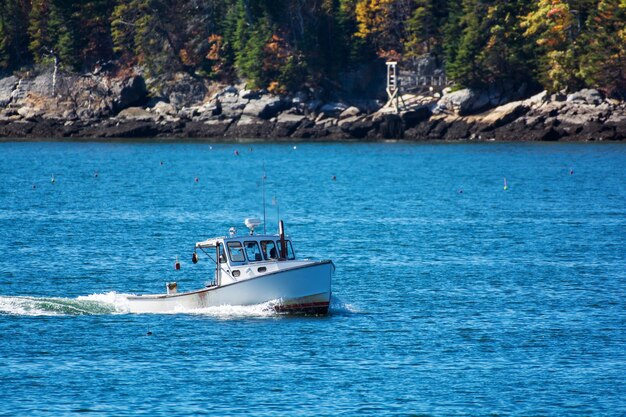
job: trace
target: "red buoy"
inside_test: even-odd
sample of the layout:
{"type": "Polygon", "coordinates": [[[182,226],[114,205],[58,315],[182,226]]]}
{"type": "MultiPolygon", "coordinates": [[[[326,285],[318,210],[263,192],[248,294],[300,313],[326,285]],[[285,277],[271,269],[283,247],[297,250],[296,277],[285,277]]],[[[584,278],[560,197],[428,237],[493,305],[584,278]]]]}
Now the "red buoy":
{"type": "Polygon", "coordinates": [[[176,259],[174,267],[175,267],[175,270],[180,270],[181,268],[181,266],[177,255],[176,259]]]}

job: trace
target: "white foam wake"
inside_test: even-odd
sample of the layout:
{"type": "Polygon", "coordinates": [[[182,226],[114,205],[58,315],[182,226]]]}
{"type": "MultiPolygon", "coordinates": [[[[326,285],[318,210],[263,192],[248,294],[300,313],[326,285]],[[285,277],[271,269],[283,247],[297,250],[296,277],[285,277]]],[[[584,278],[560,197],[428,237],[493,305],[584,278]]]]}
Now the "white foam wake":
{"type": "Polygon", "coordinates": [[[119,310],[115,304],[81,297],[75,298],[35,297],[20,296],[8,297],[4,297],[0,296],[0,314],[26,316],[46,316],[69,315],[111,314],[124,312],[123,310],[119,310]]]}
{"type": "Polygon", "coordinates": [[[221,319],[246,318],[260,318],[275,317],[279,315],[274,309],[275,302],[271,301],[265,303],[254,305],[245,306],[231,305],[216,306],[180,311],[175,311],[171,313],[183,313],[209,316],[221,319]]]}
{"type": "MultiPolygon", "coordinates": [[[[24,316],[88,315],[109,314],[129,314],[128,294],[113,292],[92,294],[75,298],[35,297],[24,297],[20,296],[6,297],[0,296],[0,314],[24,316]]],[[[228,305],[217,306],[195,309],[177,309],[173,311],[159,314],[185,314],[204,315],[221,319],[242,318],[258,318],[277,317],[283,315],[276,312],[274,307],[281,300],[275,300],[251,306],[228,305]]],[[[360,312],[353,305],[343,302],[334,295],[331,300],[329,311],[329,315],[344,315],[360,312]]]]}
{"type": "Polygon", "coordinates": [[[332,294],[329,309],[329,314],[334,315],[340,315],[360,313],[361,312],[357,307],[352,304],[344,302],[336,296],[332,294]]]}
{"type": "Polygon", "coordinates": [[[94,302],[113,306],[116,313],[129,313],[129,303],[127,297],[134,294],[128,294],[118,293],[113,291],[106,293],[98,293],[92,294],[85,296],[81,296],[77,297],[77,300],[82,301],[94,302]]]}

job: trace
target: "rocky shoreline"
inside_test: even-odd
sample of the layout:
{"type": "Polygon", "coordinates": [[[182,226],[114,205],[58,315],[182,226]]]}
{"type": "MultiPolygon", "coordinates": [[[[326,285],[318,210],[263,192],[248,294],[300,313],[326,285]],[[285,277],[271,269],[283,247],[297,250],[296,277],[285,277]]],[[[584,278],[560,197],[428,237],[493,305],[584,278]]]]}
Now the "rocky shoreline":
{"type": "Polygon", "coordinates": [[[496,91],[478,92],[465,89],[440,95],[404,95],[399,113],[395,108],[383,107],[381,101],[323,102],[310,92],[302,92],[289,96],[280,96],[229,85],[211,89],[196,80],[183,76],[170,88],[157,94],[149,93],[144,79],[139,75],[116,77],[101,75],[64,75],[53,81],[51,73],[36,75],[13,76],[0,79],[0,139],[9,140],[125,138],[198,139],[211,141],[266,140],[355,141],[372,141],[396,139],[411,141],[435,140],[504,141],[619,141],[626,139],[626,103],[604,97],[598,90],[585,90],[567,95],[549,95],[544,92],[522,99],[496,91]]]}

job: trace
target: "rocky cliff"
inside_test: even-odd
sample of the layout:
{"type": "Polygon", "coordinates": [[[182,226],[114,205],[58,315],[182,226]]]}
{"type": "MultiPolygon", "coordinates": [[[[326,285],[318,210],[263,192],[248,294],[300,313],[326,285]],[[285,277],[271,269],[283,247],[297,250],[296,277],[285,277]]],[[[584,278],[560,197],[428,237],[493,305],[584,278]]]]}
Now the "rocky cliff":
{"type": "Polygon", "coordinates": [[[239,86],[207,86],[186,75],[181,75],[168,87],[156,92],[148,92],[145,80],[139,75],[116,76],[94,75],[60,75],[54,84],[50,74],[25,75],[0,78],[0,138],[195,138],[211,140],[267,139],[278,140],[379,140],[390,139],[419,140],[578,141],[623,140],[626,136],[626,103],[606,98],[596,90],[585,90],[567,95],[549,95],[544,92],[526,99],[519,99],[520,93],[506,94],[490,91],[480,92],[465,90],[438,95],[416,96],[405,95],[398,109],[383,107],[380,101],[371,100],[323,102],[314,91],[303,91],[290,95],[278,96],[262,91],[251,91],[239,86]]]}

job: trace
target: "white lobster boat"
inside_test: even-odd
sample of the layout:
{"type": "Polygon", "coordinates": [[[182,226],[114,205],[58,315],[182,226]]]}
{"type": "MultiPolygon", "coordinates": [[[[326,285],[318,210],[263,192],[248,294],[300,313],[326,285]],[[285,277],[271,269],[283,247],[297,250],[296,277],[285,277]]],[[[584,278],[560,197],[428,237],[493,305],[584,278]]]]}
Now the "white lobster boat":
{"type": "Polygon", "coordinates": [[[198,260],[197,250],[207,255],[216,265],[211,284],[202,289],[186,292],[178,292],[176,283],[166,283],[167,293],[127,296],[130,312],[143,313],[161,313],[228,305],[254,305],[272,301],[274,309],[280,312],[288,312],[314,314],[327,314],[331,296],[331,280],[335,268],[333,262],[329,260],[317,261],[305,259],[297,259],[293,250],[291,239],[285,236],[281,220],[278,235],[255,235],[254,230],[261,222],[257,219],[246,219],[245,225],[250,229],[250,236],[236,236],[233,227],[229,237],[217,237],[196,243],[192,259],[195,264],[198,260]]]}

